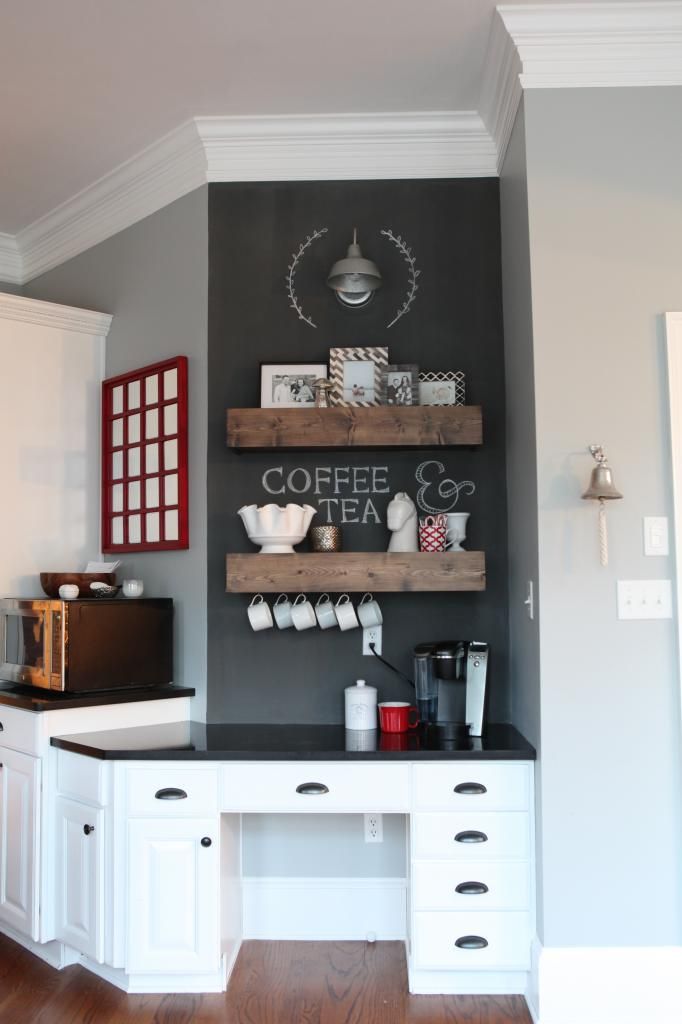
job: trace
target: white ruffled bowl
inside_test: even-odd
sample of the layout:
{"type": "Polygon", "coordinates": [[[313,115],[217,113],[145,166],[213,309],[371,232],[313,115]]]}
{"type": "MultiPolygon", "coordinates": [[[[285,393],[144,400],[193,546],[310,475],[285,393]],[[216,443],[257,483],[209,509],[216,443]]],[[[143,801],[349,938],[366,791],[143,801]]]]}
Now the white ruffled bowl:
{"type": "Polygon", "coordinates": [[[305,536],[316,509],[308,505],[299,505],[291,503],[285,507],[269,504],[259,508],[255,505],[244,506],[237,512],[244,524],[248,537],[253,543],[261,546],[261,553],[293,553],[293,545],[300,543],[305,536]]]}

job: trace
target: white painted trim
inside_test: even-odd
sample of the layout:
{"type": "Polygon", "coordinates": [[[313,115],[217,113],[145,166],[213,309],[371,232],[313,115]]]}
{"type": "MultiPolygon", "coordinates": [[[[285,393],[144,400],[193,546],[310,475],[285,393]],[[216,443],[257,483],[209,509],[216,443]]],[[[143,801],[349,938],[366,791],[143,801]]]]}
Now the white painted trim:
{"type": "Polygon", "coordinates": [[[672,475],[673,487],[673,527],[675,567],[674,582],[676,609],[678,672],[678,688],[682,688],[682,604],[679,591],[679,582],[682,578],[682,312],[667,312],[665,316],[665,328],[667,361],[668,395],[670,422],[672,475]]]}
{"type": "Polygon", "coordinates": [[[477,177],[497,175],[496,147],[477,112],[433,112],[319,115],[268,117],[199,117],[195,122],[206,153],[208,182],[230,181],[331,180],[477,177]]]}
{"type": "Polygon", "coordinates": [[[206,162],[194,121],[189,121],[162,137],[79,193],[20,231],[16,238],[23,262],[21,284],[32,279],[112,236],[172,202],[206,182],[206,162]]]}
{"type": "Polygon", "coordinates": [[[78,960],[84,968],[128,994],[185,993],[218,993],[226,990],[226,973],[224,957],[219,971],[202,974],[160,973],[156,974],[127,974],[124,970],[96,962],[82,955],[78,960]]]}
{"type": "Polygon", "coordinates": [[[481,116],[494,142],[497,155],[497,169],[500,174],[522,94],[520,79],[521,64],[515,45],[500,16],[496,11],[493,17],[483,72],[479,104],[481,116]]]}
{"type": "Polygon", "coordinates": [[[16,237],[10,234],[4,233],[0,233],[0,282],[4,282],[12,284],[21,284],[23,279],[22,262],[16,237]]]}
{"type": "Polygon", "coordinates": [[[80,961],[80,954],[60,941],[52,940],[45,942],[37,942],[23,935],[3,922],[0,925],[0,932],[55,969],[60,970],[80,961]]]}
{"type": "Polygon", "coordinates": [[[682,947],[543,947],[536,941],[533,953],[532,975],[526,999],[535,1024],[663,1024],[678,1024],[682,1017],[682,947]]]}
{"type": "Polygon", "coordinates": [[[522,89],[663,86],[682,85],[682,2],[676,2],[532,4],[500,5],[497,10],[518,52],[522,67],[521,80],[522,89]]]}
{"type": "Polygon", "coordinates": [[[525,994],[528,982],[528,973],[523,971],[464,971],[456,970],[448,971],[417,969],[412,968],[408,960],[408,985],[411,994],[475,995],[492,994],[525,994]]]}
{"type": "Polygon", "coordinates": [[[403,878],[382,878],[266,877],[244,876],[242,880],[243,908],[243,939],[292,940],[365,940],[372,931],[378,940],[405,940],[407,925],[407,880],[403,878]]]}
{"type": "Polygon", "coordinates": [[[112,315],[23,297],[0,292],[0,319],[17,321],[60,330],[87,334],[96,337],[107,337],[112,320],[112,315]]]}

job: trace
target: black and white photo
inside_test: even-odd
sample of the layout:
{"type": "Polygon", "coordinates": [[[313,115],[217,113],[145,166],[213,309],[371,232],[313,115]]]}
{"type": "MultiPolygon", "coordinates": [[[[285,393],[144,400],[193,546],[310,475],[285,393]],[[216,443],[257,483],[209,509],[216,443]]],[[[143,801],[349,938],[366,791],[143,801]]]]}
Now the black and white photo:
{"type": "Polygon", "coordinates": [[[388,365],[383,372],[383,404],[403,406],[419,405],[418,379],[419,375],[418,366],[413,364],[403,364],[399,365],[388,365]]]}
{"type": "Polygon", "coordinates": [[[323,364],[291,363],[287,364],[261,364],[261,408],[292,408],[315,407],[314,383],[321,378],[327,379],[327,366],[323,364]]]}

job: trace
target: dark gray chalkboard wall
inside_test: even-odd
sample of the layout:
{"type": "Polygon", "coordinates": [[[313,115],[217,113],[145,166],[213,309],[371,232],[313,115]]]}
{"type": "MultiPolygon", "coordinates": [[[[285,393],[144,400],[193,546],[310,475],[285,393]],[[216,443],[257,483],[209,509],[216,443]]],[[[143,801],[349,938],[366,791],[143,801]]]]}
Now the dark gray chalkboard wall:
{"type": "Polygon", "coordinates": [[[388,540],[384,514],[390,495],[403,489],[416,496],[415,468],[426,459],[442,460],[447,478],[475,481],[475,495],[461,498],[456,510],[471,512],[468,546],[487,552],[488,588],[481,594],[386,594],[379,597],[384,613],[384,655],[409,674],[412,648],[416,642],[452,638],[487,640],[492,647],[490,718],[509,721],[504,376],[501,295],[498,181],[493,179],[427,181],[219,184],[209,185],[209,236],[208,669],[208,721],[337,723],[343,721],[343,688],[362,676],[379,688],[380,699],[410,699],[411,689],[376,661],[361,655],[361,631],[252,632],[245,613],[249,597],[225,594],[224,565],[226,551],[254,551],[236,514],[242,504],[314,500],[316,496],[287,493],[272,499],[263,488],[262,475],[267,468],[283,466],[285,475],[294,467],[384,466],[391,493],[360,496],[360,510],[370,496],[383,523],[344,525],[344,546],[349,550],[385,550],[388,540]],[[260,362],[326,362],[330,346],[387,345],[391,363],[413,363],[430,370],[462,369],[467,375],[468,401],[483,406],[485,443],[480,449],[398,453],[236,454],[225,447],[225,408],[260,405],[260,362]],[[324,283],[331,264],[344,253],[356,225],[364,253],[378,263],[386,282],[366,311],[343,310],[324,283]],[[406,293],[406,267],[395,248],[379,232],[387,227],[410,243],[420,271],[418,296],[410,312],[387,330],[406,293]],[[329,231],[305,252],[296,280],[296,291],[305,311],[317,324],[316,330],[301,321],[290,307],[284,280],[293,250],[316,228],[329,231]]]}

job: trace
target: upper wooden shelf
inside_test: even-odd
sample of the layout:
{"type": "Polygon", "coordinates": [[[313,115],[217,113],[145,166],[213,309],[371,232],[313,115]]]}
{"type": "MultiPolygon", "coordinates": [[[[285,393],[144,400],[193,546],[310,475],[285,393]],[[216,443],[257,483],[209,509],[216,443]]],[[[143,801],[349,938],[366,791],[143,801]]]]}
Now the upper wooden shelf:
{"type": "Polygon", "coordinates": [[[485,553],[477,551],[438,553],[407,553],[361,552],[272,554],[227,554],[226,590],[233,593],[322,592],[480,591],[486,589],[485,553]]]}
{"type": "Polygon", "coordinates": [[[344,407],[331,408],[275,409],[227,409],[227,445],[235,449],[268,451],[285,448],[293,450],[326,450],[338,448],[379,449],[410,449],[480,445],[482,441],[482,419],[480,406],[344,407]]]}

